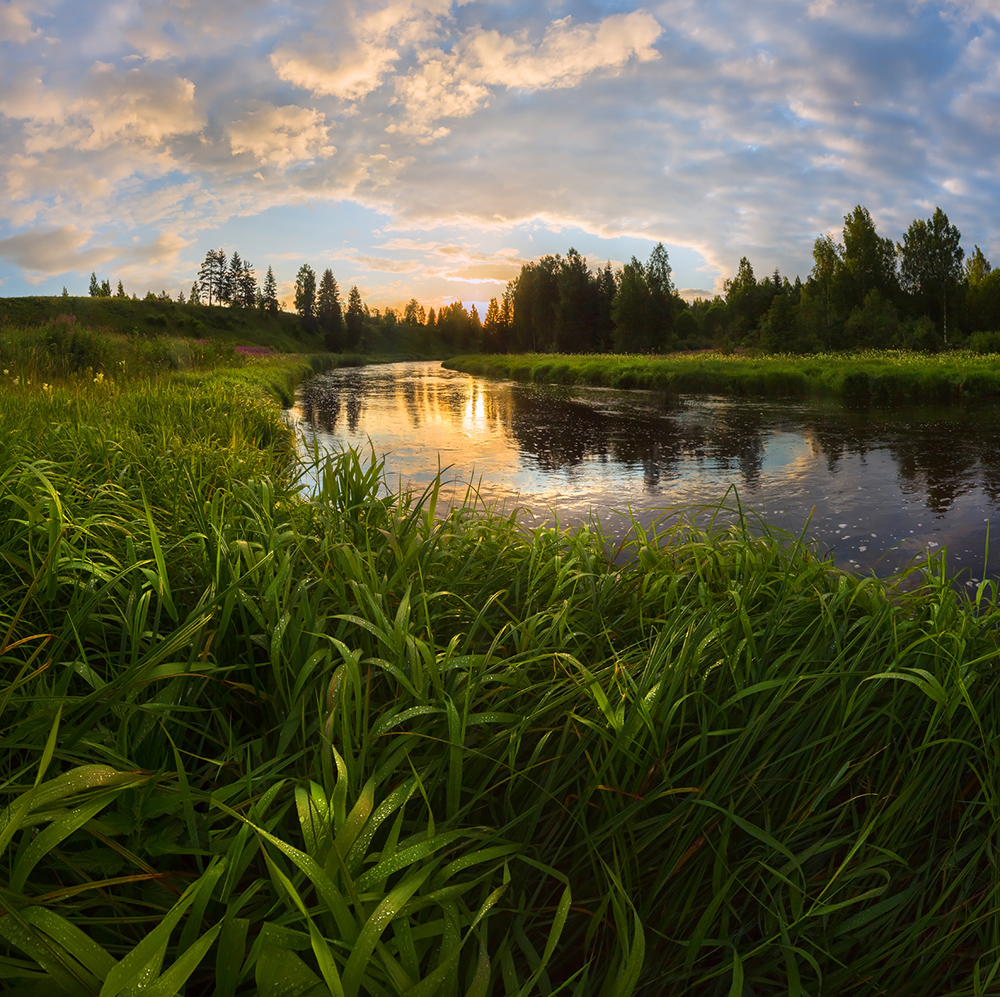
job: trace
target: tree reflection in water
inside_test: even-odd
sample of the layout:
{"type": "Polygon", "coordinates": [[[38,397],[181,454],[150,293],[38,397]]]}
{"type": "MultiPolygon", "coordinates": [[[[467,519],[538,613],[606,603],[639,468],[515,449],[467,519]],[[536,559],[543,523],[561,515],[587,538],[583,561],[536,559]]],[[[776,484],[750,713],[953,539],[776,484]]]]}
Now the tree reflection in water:
{"type": "Polygon", "coordinates": [[[948,545],[954,562],[981,560],[988,518],[1000,509],[1000,421],[996,408],[961,409],[851,410],[835,402],[693,398],[672,401],[647,392],[552,388],[490,381],[444,370],[434,363],[407,363],[336,370],[314,378],[304,387],[295,418],[325,446],[367,446],[370,438],[377,452],[386,454],[390,479],[424,483],[446,464],[458,478],[474,476],[491,496],[515,495],[525,504],[554,510],[563,522],[585,522],[593,512],[607,522],[612,512],[630,508],[648,522],[665,506],[717,501],[734,485],[743,504],[763,509],[768,518],[796,533],[803,527],[844,566],[883,573],[895,570],[928,545],[948,545]]]}

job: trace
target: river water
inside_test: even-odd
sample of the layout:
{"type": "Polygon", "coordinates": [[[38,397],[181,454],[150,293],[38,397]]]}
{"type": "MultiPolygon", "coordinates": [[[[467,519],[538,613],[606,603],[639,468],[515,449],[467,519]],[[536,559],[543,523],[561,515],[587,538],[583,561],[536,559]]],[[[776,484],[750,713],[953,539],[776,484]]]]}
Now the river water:
{"type": "Polygon", "coordinates": [[[754,400],[688,396],[671,402],[651,392],[543,387],[491,380],[445,370],[433,361],[337,369],[307,382],[291,415],[307,446],[326,451],[371,445],[383,457],[390,486],[422,490],[442,470],[447,500],[460,501],[472,481],[481,499],[504,509],[525,508],[529,524],[555,519],[568,526],[598,518],[608,535],[620,539],[628,532],[630,514],[646,527],[668,510],[736,500],[777,527],[807,536],[842,568],[862,573],[893,574],[915,559],[947,547],[949,571],[971,586],[1000,572],[1000,549],[987,558],[991,521],[1000,517],[1000,408],[849,409],[836,402],[809,400],[754,400]]]}

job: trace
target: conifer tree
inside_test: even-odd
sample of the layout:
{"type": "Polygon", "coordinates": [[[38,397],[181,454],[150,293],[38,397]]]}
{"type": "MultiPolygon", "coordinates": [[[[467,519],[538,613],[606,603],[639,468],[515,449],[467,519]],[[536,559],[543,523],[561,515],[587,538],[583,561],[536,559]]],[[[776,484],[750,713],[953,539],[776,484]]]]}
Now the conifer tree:
{"type": "Polygon", "coordinates": [[[294,302],[296,310],[306,324],[310,324],[314,321],[316,312],[316,280],[315,273],[308,264],[303,264],[300,268],[296,277],[294,302]]]}
{"type": "Polygon", "coordinates": [[[358,288],[355,284],[350,290],[345,318],[347,334],[345,346],[349,349],[356,349],[361,342],[364,324],[365,311],[358,288]]]}
{"type": "Polygon", "coordinates": [[[276,314],[278,310],[277,285],[275,277],[273,272],[273,268],[269,265],[265,278],[263,289],[261,296],[261,309],[270,315],[276,314]]]}
{"type": "Polygon", "coordinates": [[[331,270],[327,268],[323,273],[320,282],[317,299],[317,314],[320,326],[324,330],[325,344],[327,348],[332,351],[339,349],[341,344],[343,319],[338,285],[331,270]]]}
{"type": "Polygon", "coordinates": [[[100,285],[96,277],[96,273],[92,271],[89,287],[89,295],[92,297],[100,297],[100,285]]]}

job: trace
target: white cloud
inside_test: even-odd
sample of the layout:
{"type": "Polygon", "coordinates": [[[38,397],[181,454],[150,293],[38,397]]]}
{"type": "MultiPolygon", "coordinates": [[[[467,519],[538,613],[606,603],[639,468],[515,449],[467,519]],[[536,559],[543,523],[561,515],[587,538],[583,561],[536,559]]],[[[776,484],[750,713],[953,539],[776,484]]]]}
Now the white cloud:
{"type": "Polygon", "coordinates": [[[335,147],[329,143],[328,127],[323,113],[314,109],[290,105],[278,107],[268,102],[249,112],[247,116],[232,123],[228,129],[233,154],[249,153],[260,163],[284,169],[292,165],[332,156],[336,153],[335,147]]]}
{"type": "Polygon", "coordinates": [[[505,35],[496,30],[475,29],[460,39],[451,51],[435,50],[423,54],[421,65],[397,81],[396,92],[405,109],[405,120],[394,122],[387,130],[429,138],[443,137],[447,130],[433,124],[443,117],[466,117],[487,104],[494,88],[533,90],[576,87],[590,74],[619,72],[629,61],[648,62],[660,57],[653,46],[664,30],[649,12],[640,11],[613,15],[595,24],[575,24],[571,16],[549,23],[540,42],[532,43],[525,34],[505,35]]]}

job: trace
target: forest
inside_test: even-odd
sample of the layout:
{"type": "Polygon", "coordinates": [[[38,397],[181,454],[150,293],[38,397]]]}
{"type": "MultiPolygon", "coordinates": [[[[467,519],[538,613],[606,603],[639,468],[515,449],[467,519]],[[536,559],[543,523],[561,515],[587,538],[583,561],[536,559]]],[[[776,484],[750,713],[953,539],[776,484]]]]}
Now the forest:
{"type": "MultiPolygon", "coordinates": [[[[321,336],[328,350],[367,353],[399,350],[504,353],[657,353],[709,349],[802,354],[864,349],[900,349],[930,352],[960,346],[984,353],[1000,350],[1000,276],[977,244],[968,256],[961,245],[961,234],[939,207],[929,219],[914,219],[898,244],[880,234],[868,209],[858,204],[844,219],[842,242],[825,235],[814,240],[812,268],[804,281],[774,272],[759,278],[745,255],[719,295],[687,301],[677,292],[667,249],[658,243],[645,263],[634,257],[616,271],[610,262],[595,270],[575,248],[524,264],[499,297],[491,299],[484,316],[459,301],[428,309],[412,298],[404,307],[370,308],[353,285],[345,298],[329,267],[318,277],[313,267],[303,263],[295,277],[294,306],[306,334],[321,336]]],[[[237,252],[210,249],[187,296],[180,292],[177,302],[255,309],[274,316],[282,308],[272,267],[259,285],[253,266],[237,252]]],[[[91,274],[90,295],[97,297],[127,297],[121,281],[112,295],[111,282],[91,274]]],[[[145,297],[169,299],[165,291],[145,297]]]]}

